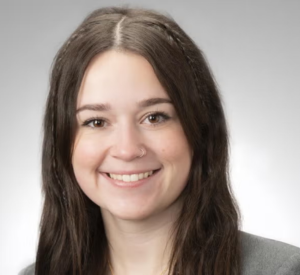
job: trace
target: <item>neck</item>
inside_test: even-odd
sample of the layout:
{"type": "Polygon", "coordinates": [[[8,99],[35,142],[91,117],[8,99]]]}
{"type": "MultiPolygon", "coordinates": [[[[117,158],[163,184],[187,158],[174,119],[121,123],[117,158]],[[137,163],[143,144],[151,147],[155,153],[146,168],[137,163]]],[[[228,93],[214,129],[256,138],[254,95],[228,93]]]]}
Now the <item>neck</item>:
{"type": "Polygon", "coordinates": [[[167,269],[172,251],[174,224],[178,217],[181,207],[176,204],[156,215],[143,220],[123,220],[113,215],[108,211],[102,208],[101,210],[109,246],[110,263],[112,267],[114,275],[160,275],[164,269],[167,275],[167,269]]]}

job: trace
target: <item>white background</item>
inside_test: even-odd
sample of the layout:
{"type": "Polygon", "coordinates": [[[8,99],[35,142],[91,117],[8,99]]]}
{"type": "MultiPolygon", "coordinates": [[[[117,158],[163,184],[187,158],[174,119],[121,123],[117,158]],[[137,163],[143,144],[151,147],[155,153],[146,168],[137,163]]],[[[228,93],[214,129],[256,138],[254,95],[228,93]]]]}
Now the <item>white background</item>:
{"type": "MultiPolygon", "coordinates": [[[[243,216],[242,230],[258,235],[300,246],[300,208],[299,193],[300,171],[299,167],[300,147],[300,53],[300,1],[150,1],[135,1],[127,2],[169,13],[203,50],[213,71],[222,94],[230,130],[231,142],[231,174],[233,189],[240,205],[243,216]]],[[[0,124],[1,128],[0,151],[0,273],[8,275],[17,273],[25,266],[34,261],[38,237],[38,226],[42,206],[40,169],[42,130],[42,118],[48,89],[50,68],[53,57],[66,38],[89,12],[96,8],[126,2],[111,1],[53,1],[45,3],[41,1],[0,1],[0,8],[0,124]]]]}

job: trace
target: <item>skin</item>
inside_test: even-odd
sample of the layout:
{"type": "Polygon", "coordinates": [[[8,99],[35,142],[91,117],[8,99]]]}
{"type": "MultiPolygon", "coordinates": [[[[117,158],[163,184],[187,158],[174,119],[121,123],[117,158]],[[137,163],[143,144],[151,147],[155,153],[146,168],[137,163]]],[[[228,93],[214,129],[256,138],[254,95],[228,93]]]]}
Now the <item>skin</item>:
{"type": "Polygon", "coordinates": [[[158,80],[149,62],[141,56],[131,53],[111,50],[96,56],[89,65],[82,81],[77,103],[77,113],[78,129],[75,140],[72,163],[77,181],[84,193],[100,207],[110,248],[111,262],[115,275],[153,274],[160,274],[167,265],[171,249],[171,231],[182,205],[180,195],[186,185],[191,164],[192,153],[172,102],[165,102],[145,105],[145,100],[156,98],[171,100],[158,80]],[[121,174],[133,174],[146,171],[159,170],[134,188],[116,186],[113,179],[109,178],[106,173],[121,174]],[[106,107],[95,110],[95,104],[106,107]],[[141,158],[141,148],[147,153],[141,158]],[[157,112],[163,112],[169,117],[168,119],[157,112]],[[94,105],[93,110],[86,105],[94,105]]]}

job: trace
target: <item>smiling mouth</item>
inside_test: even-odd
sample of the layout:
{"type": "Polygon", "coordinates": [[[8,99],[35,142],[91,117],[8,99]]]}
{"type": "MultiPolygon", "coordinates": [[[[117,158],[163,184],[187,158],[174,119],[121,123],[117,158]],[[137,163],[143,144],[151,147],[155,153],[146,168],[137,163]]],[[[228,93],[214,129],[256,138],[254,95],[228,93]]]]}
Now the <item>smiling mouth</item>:
{"type": "Polygon", "coordinates": [[[150,177],[158,171],[161,169],[156,169],[158,170],[153,170],[142,173],[134,174],[128,174],[124,175],[118,174],[106,173],[107,176],[115,180],[117,180],[125,182],[134,182],[150,177]]]}

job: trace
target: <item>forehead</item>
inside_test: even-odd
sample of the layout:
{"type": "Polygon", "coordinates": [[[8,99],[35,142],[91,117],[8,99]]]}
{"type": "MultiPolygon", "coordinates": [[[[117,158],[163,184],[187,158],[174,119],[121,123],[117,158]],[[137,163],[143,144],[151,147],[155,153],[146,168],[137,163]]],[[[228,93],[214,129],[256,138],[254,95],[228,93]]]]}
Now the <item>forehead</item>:
{"type": "Polygon", "coordinates": [[[85,72],[81,85],[78,97],[78,105],[87,104],[97,101],[102,101],[129,100],[139,101],[151,97],[162,97],[169,98],[166,92],[159,81],[150,63],[142,56],[129,52],[123,52],[111,50],[97,55],[91,62],[85,72]]]}

